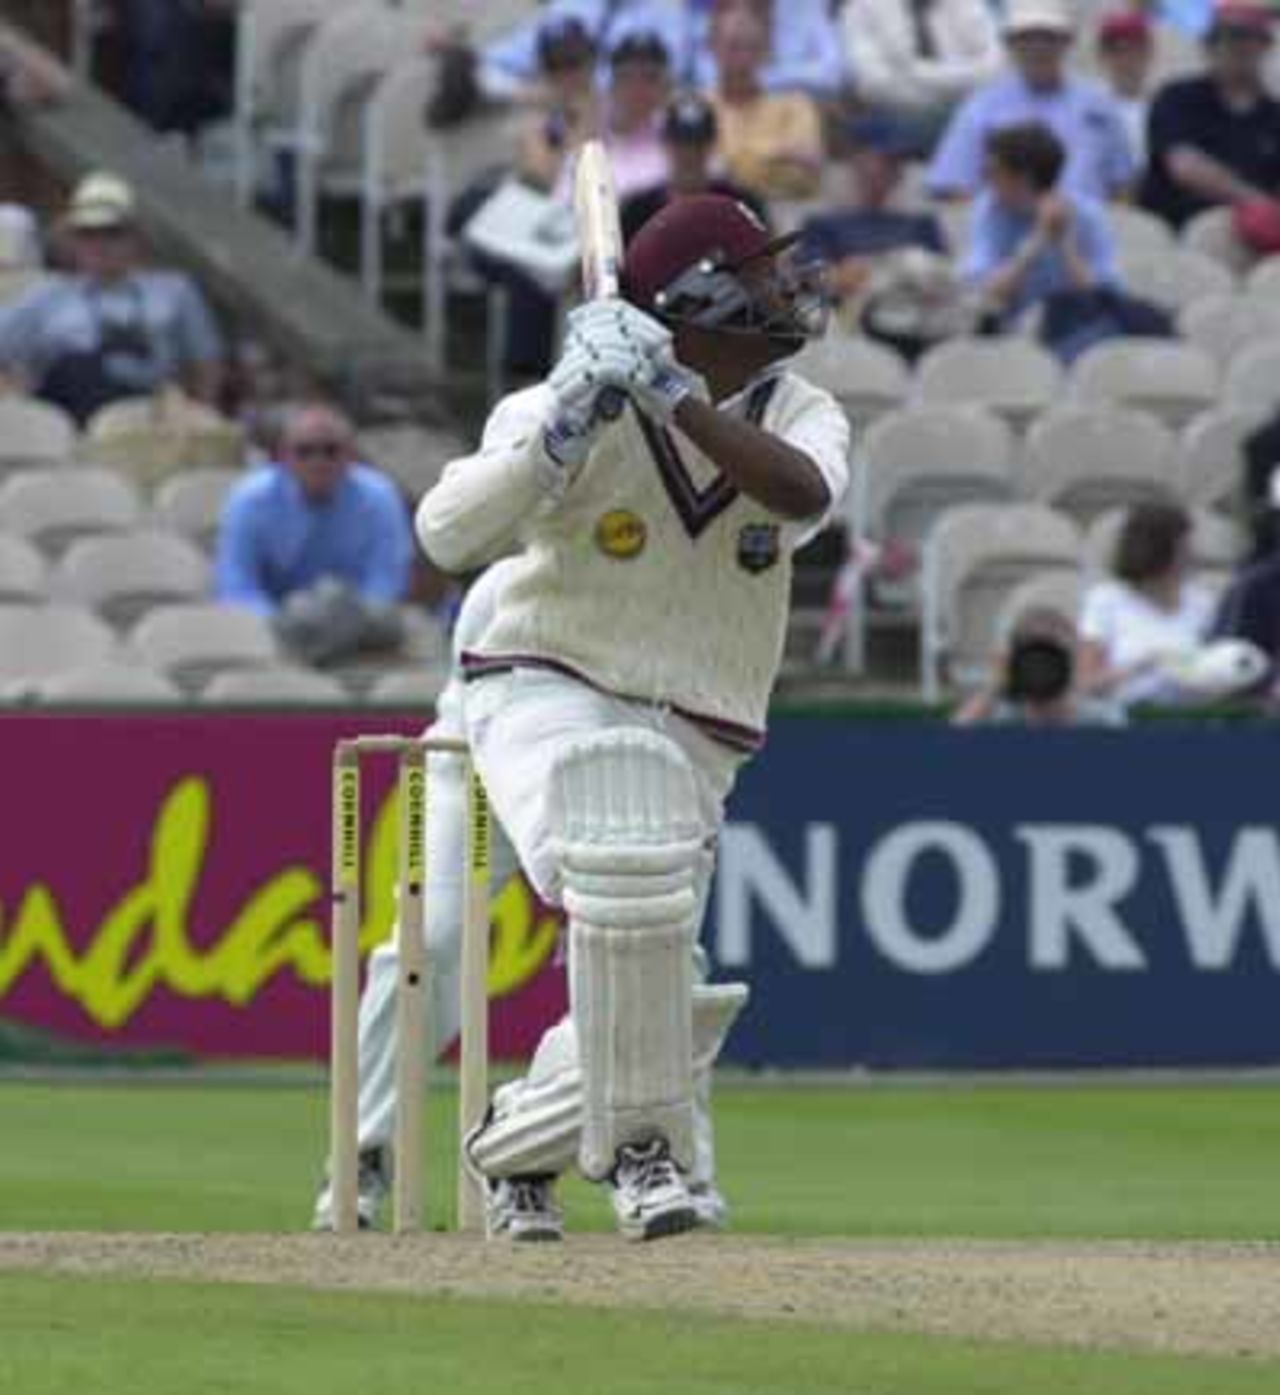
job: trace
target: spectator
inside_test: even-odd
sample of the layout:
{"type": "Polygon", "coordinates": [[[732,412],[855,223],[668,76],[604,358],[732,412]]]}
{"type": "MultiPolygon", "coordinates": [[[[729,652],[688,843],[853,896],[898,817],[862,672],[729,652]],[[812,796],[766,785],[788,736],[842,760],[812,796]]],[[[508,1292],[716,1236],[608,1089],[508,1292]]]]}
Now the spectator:
{"type": "Polygon", "coordinates": [[[1243,508],[1250,535],[1252,560],[1261,561],[1275,551],[1280,551],[1280,410],[1273,413],[1245,438],[1242,444],[1243,488],[1243,508]]]}
{"type": "Polygon", "coordinates": [[[1207,68],[1203,74],[1170,81],[1155,94],[1148,127],[1149,160],[1141,192],[1141,203],[1178,228],[1202,210],[1224,204],[1270,203],[1280,192],[1280,104],[1265,91],[1264,67],[1272,35],[1270,13],[1260,5],[1233,3],[1219,6],[1206,36],[1207,68]]]}
{"type": "Polygon", "coordinates": [[[1186,695],[1164,666],[1195,651],[1202,645],[1214,616],[1212,593],[1189,577],[1191,521],[1183,508],[1165,503],[1135,506],[1127,515],[1117,542],[1111,578],[1094,583],[1085,594],[1079,625],[1081,641],[1078,660],[1082,690],[1095,696],[1109,696],[1127,708],[1136,703],[1178,702],[1186,695]]]}
{"type": "MultiPolygon", "coordinates": [[[[710,90],[717,82],[709,36],[715,12],[722,0],[550,0],[544,19],[529,20],[474,54],[465,41],[436,34],[431,43],[452,58],[447,66],[456,73],[466,65],[474,69],[473,98],[506,101],[519,97],[537,75],[537,38],[542,22],[574,16],[593,37],[601,54],[607,54],[625,31],[645,30],[661,34],[671,55],[674,77],[710,90]]],[[[836,96],[844,83],[844,70],[827,0],[792,0],[777,15],[768,0],[752,0],[769,34],[768,56],[761,76],[768,91],[806,91],[817,97],[836,96]]]]}
{"type": "Polygon", "coordinates": [[[848,126],[849,147],[848,168],[851,202],[809,218],[802,228],[802,248],[827,263],[832,291],[840,301],[858,297],[865,291],[879,257],[910,247],[945,255],[946,238],[935,214],[922,208],[910,209],[899,206],[897,199],[906,165],[915,147],[914,135],[904,123],[881,113],[853,119],[848,126]]]}
{"type": "Polygon", "coordinates": [[[519,135],[518,172],[532,186],[549,191],[557,185],[568,154],[599,131],[600,113],[595,81],[596,48],[594,40],[578,18],[550,18],[538,33],[538,62],[541,84],[519,135]]]}
{"type": "Polygon", "coordinates": [[[1118,704],[1081,693],[1077,687],[1075,651],[1079,640],[1073,623],[1059,612],[1047,607],[1033,607],[1018,617],[1007,645],[996,660],[992,684],[966,700],[951,718],[953,726],[984,725],[1050,727],[1124,724],[1126,714],[1118,704]]]}
{"type": "Polygon", "coordinates": [[[387,476],[357,461],[352,424],[337,408],[324,402],[311,402],[288,410],[280,436],[279,460],[252,470],[229,494],[222,515],[216,562],[216,592],[219,599],[270,618],[284,641],[308,662],[328,662],[362,649],[394,647],[401,635],[398,607],[408,588],[413,551],[407,511],[397,485],[387,476]]]}
{"type": "Polygon", "coordinates": [[[952,116],[931,163],[926,184],[939,197],[969,197],[977,192],[982,180],[987,138],[996,128],[1037,120],[1051,128],[1069,154],[1063,178],[1065,190],[1101,201],[1128,194],[1136,175],[1136,164],[1124,132],[1124,122],[1114,100],[1098,83],[1069,74],[1066,62],[1074,33],[1073,19],[1063,0],[1009,0],[1002,28],[1013,71],[976,90],[952,116]]]}
{"type": "MultiPolygon", "coordinates": [[[[1261,687],[1272,686],[1272,699],[1280,699],[1280,690],[1274,686],[1280,667],[1280,547],[1273,547],[1272,551],[1252,560],[1237,574],[1221,603],[1214,628],[1216,637],[1246,640],[1268,658],[1270,669],[1261,687]]],[[[1273,512],[1280,507],[1280,489],[1270,501],[1273,512]]]]}
{"type": "Polygon", "coordinates": [[[1145,165],[1147,123],[1151,97],[1150,84],[1155,56],[1154,31],[1149,17],[1139,9],[1112,13],[1102,18],[1097,35],[1097,59],[1103,76],[1120,112],[1130,147],[1139,166],[1145,165]]]}
{"type": "Polygon", "coordinates": [[[910,123],[916,135],[915,154],[927,154],[956,106],[977,88],[996,78],[1005,64],[994,10],[986,0],[847,0],[839,14],[844,46],[859,100],[875,109],[887,111],[910,123]]]}
{"type": "Polygon", "coordinates": [[[749,190],[712,174],[711,165],[717,141],[715,109],[699,94],[690,92],[677,97],[668,106],[662,130],[669,174],[665,180],[635,194],[621,202],[620,217],[624,239],[628,242],[637,230],[674,197],[705,193],[713,193],[735,198],[747,204],[763,221],[767,221],[767,211],[763,202],[749,190]]]}
{"type": "Polygon", "coordinates": [[[123,0],[121,11],[126,58],[125,96],[128,105],[151,127],[160,132],[178,132],[191,137],[204,126],[231,113],[235,66],[234,51],[238,0],[123,0]]]}
{"type": "Polygon", "coordinates": [[[712,29],[712,47],[718,71],[714,101],[719,131],[721,158],[731,178],[767,199],[792,199],[810,197],[817,191],[823,162],[823,140],[820,114],[814,100],[802,92],[768,93],[762,85],[762,72],[767,53],[768,32],[753,9],[727,8],[718,11],[712,29]]]}
{"type": "Polygon", "coordinates": [[[760,74],[761,87],[770,92],[803,92],[818,100],[837,98],[846,85],[846,67],[830,0],[788,0],[781,5],[775,0],[685,0],[687,33],[681,77],[711,91],[719,84],[718,62],[711,34],[721,11],[742,7],[755,14],[767,35],[767,50],[760,74]]]}
{"type": "Polygon", "coordinates": [[[964,277],[980,291],[997,329],[1006,329],[1028,308],[1064,291],[1083,291],[1116,282],[1115,249],[1103,208],[1093,201],[1058,187],[1067,155],[1060,141],[1045,124],[1026,122],[992,131],[987,140],[987,185],[976,203],[962,269],[964,277]]]}
{"type": "Polygon", "coordinates": [[[88,176],[75,191],[65,221],[72,274],[49,279],[0,311],[0,365],[40,396],[60,406],[82,423],[102,405],[130,396],[146,395],[177,382],[193,397],[216,406],[223,378],[223,349],[215,323],[197,287],[184,273],[142,270],[134,194],[129,185],[109,173],[88,176]]]}

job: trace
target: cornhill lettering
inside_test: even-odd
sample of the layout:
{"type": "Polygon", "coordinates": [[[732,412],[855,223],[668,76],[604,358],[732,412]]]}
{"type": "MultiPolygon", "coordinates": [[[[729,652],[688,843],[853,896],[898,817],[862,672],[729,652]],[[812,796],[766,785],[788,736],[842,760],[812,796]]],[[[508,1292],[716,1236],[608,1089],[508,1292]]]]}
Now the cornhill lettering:
{"type": "MultiPolygon", "coordinates": [[[[326,930],[320,920],[323,885],[308,865],[288,864],[245,892],[237,913],[202,945],[193,944],[189,933],[211,840],[212,804],[207,780],[188,775],[175,782],[161,803],[152,828],[147,859],[139,881],[103,910],[97,925],[67,928],[54,887],[38,882],[21,892],[12,918],[0,905],[0,1000],[27,972],[42,968],[63,995],[77,1003],[89,1019],[107,1031],[123,1027],[155,993],[167,992],[186,999],[214,999],[244,1007],[272,979],[286,972],[305,985],[322,988],[332,977],[326,930]]],[[[494,900],[488,988],[494,998],[515,992],[542,969],[554,950],[558,930],[554,918],[539,911],[524,881],[514,877],[494,900]]],[[[366,853],[361,951],[365,953],[390,934],[394,912],[395,850],[394,795],[378,811],[366,853]]]]}
{"type": "Polygon", "coordinates": [[[410,876],[416,880],[422,877],[423,851],[425,836],[425,771],[415,766],[410,769],[406,778],[408,806],[408,828],[409,846],[407,859],[410,876]]]}

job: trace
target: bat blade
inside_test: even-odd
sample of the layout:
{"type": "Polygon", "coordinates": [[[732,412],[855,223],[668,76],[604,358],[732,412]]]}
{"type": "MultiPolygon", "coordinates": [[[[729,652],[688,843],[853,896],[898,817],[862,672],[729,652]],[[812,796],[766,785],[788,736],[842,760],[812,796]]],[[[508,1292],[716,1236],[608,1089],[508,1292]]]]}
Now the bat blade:
{"type": "MultiPolygon", "coordinates": [[[[582,146],[577,159],[574,182],[574,209],[580,248],[583,291],[587,299],[613,298],[620,294],[623,245],[614,180],[607,153],[601,140],[589,140],[582,146]]],[[[624,404],[625,396],[615,388],[601,394],[597,411],[606,419],[617,418],[624,404]]]]}

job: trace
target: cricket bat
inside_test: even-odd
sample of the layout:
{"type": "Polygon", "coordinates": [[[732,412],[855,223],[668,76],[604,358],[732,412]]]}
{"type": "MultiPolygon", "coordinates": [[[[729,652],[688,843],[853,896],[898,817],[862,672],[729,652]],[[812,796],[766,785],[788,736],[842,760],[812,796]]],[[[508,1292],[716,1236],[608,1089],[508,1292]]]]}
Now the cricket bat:
{"type": "MultiPolygon", "coordinates": [[[[615,185],[609,159],[601,141],[594,139],[584,143],[578,154],[574,182],[574,211],[580,249],[583,290],[586,299],[611,298],[619,296],[623,246],[615,185]]],[[[612,388],[601,394],[598,405],[599,415],[610,421],[618,416],[625,402],[625,393],[612,388]]]]}

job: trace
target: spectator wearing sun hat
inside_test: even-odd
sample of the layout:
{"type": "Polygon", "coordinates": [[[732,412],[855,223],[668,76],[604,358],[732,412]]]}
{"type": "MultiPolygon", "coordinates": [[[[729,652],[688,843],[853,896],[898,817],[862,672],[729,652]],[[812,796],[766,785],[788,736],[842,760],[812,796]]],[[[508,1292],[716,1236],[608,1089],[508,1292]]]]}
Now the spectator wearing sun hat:
{"type": "Polygon", "coordinates": [[[1036,120],[1051,129],[1069,153],[1062,186],[1071,193],[1103,201],[1127,195],[1136,179],[1137,165],[1124,129],[1124,120],[1114,98],[1097,82],[1070,73],[1067,63],[1077,21],[1063,0],[1008,0],[1001,28],[1012,71],[977,89],[955,112],[931,161],[926,183],[931,193],[940,197],[971,197],[982,185],[987,138],[998,128],[1036,120]]]}
{"type": "Polygon", "coordinates": [[[82,423],[100,407],[129,396],[145,396],[171,384],[179,384],[200,401],[215,402],[220,387],[223,367],[223,345],[210,311],[194,282],[182,272],[144,269],[134,192],[126,182],[107,172],[87,176],[75,190],[64,220],[65,241],[73,272],[44,281],[0,313],[0,365],[36,394],[64,408],[82,423]]]}

